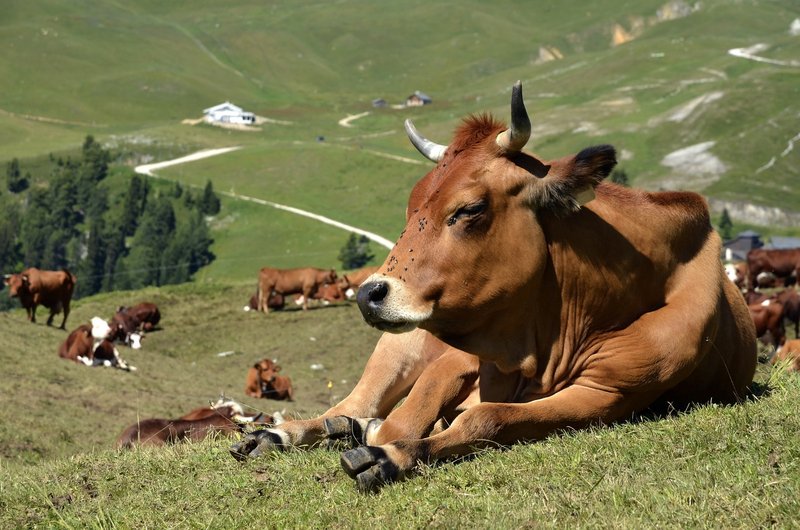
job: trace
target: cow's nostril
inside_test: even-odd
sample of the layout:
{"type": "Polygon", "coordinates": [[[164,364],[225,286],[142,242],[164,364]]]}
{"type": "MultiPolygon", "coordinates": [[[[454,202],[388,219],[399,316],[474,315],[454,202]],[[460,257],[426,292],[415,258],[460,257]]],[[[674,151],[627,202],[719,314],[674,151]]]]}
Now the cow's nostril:
{"type": "Polygon", "coordinates": [[[384,300],[388,293],[388,284],[385,282],[375,282],[368,286],[368,290],[367,290],[369,302],[374,303],[380,302],[384,300]]]}

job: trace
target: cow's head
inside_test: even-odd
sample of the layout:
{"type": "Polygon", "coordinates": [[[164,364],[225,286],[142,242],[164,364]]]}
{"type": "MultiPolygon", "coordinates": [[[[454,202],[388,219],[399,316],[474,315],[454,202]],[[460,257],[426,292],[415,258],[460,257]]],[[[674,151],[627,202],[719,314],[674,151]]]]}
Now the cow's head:
{"type": "Polygon", "coordinates": [[[29,277],[25,274],[9,274],[4,276],[4,285],[9,286],[9,297],[17,297],[21,294],[27,292],[29,289],[29,277]]]}
{"type": "Polygon", "coordinates": [[[558,219],[575,214],[583,204],[594,197],[594,187],[609,174],[616,162],[614,149],[609,146],[594,147],[554,161],[544,161],[521,150],[530,137],[530,122],[523,102],[520,82],[512,89],[511,108],[512,124],[509,128],[486,115],[469,117],[461,124],[449,146],[438,145],[422,137],[408,120],[405,128],[414,146],[438,165],[414,186],[406,210],[407,223],[394,248],[378,272],[370,277],[358,292],[358,303],[366,322],[384,331],[405,332],[418,326],[439,335],[461,336],[477,330],[487,319],[498,318],[508,308],[536,295],[536,288],[548,264],[548,244],[540,220],[545,215],[558,219]]]}

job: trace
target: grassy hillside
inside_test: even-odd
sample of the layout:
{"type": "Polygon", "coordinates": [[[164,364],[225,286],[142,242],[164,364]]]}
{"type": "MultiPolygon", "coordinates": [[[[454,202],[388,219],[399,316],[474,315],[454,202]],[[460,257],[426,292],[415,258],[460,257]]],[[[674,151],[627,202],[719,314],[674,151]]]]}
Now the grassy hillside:
{"type": "Polygon", "coordinates": [[[386,489],[376,497],[361,495],[339,466],[338,452],[322,450],[277,454],[242,464],[229,457],[230,440],[218,439],[162,449],[119,453],[111,448],[121,430],[143,417],[174,417],[213,400],[222,392],[260,411],[285,410],[305,417],[317,413],[352,389],[378,334],[363,323],[356,308],[346,304],[307,312],[291,311],[264,316],[240,310],[253,287],[244,284],[202,283],[104,295],[79,300],[69,321],[69,329],[97,314],[108,315],[116,305],[152,299],[163,309],[163,329],[147,335],[142,351],[122,350],[122,355],[139,369],[131,373],[103,368],[89,368],[58,359],[55,351],[66,332],[25,322],[22,310],[0,314],[3,344],[0,354],[5,376],[0,381],[4,404],[0,413],[0,527],[189,527],[239,528],[269,522],[267,526],[324,528],[375,525],[410,528],[424,526],[516,528],[522,526],[724,527],[791,526],[799,506],[795,493],[800,485],[799,458],[795,435],[800,426],[800,378],[760,365],[758,394],[744,404],[731,407],[703,406],[683,415],[644,417],[627,424],[561,435],[537,444],[484,452],[473,459],[420,469],[420,476],[386,489]],[[247,367],[263,356],[276,357],[295,384],[296,403],[248,399],[242,392],[247,367]],[[310,368],[316,362],[325,365],[323,371],[310,368]]]}

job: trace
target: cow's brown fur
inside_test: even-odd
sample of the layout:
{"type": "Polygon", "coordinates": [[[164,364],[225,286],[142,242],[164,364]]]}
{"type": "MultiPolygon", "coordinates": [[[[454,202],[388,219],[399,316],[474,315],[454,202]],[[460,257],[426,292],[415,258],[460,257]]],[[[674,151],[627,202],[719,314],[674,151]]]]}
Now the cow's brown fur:
{"type": "Polygon", "coordinates": [[[268,313],[269,309],[267,301],[274,292],[284,296],[292,294],[300,294],[304,295],[303,309],[308,310],[308,301],[316,292],[319,287],[326,283],[336,283],[337,277],[335,270],[327,270],[309,267],[290,269],[279,269],[264,267],[259,271],[258,294],[258,310],[268,313]]]}
{"type": "Polygon", "coordinates": [[[380,266],[369,266],[358,269],[352,271],[348,271],[339,276],[339,281],[338,281],[340,288],[344,291],[351,288],[355,290],[370,276],[379,270],[380,266]]]}
{"type": "Polygon", "coordinates": [[[60,344],[58,352],[59,357],[76,362],[80,363],[79,357],[91,361],[97,359],[110,362],[112,366],[116,366],[128,370],[136,370],[133,368],[129,367],[125,361],[121,359],[112,342],[108,339],[103,339],[97,342],[92,335],[92,326],[87,324],[82,324],[72,331],[64,342],[60,344]]]}
{"type": "Polygon", "coordinates": [[[64,315],[60,328],[65,330],[65,324],[70,312],[70,304],[76,281],[75,276],[65,269],[57,271],[40,270],[36,268],[29,268],[18,274],[12,274],[5,277],[4,284],[9,286],[10,296],[19,298],[22,305],[26,310],[29,321],[36,322],[35,316],[38,305],[43,305],[51,311],[46,324],[51,326],[55,315],[63,311],[64,315]]]}

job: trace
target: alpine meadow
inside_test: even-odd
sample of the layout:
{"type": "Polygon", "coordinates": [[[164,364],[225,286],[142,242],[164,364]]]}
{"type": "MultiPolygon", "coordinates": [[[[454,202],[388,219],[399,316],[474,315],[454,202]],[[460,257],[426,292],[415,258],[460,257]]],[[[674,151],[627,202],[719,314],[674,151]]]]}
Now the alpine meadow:
{"type": "Polygon", "coordinates": [[[551,160],[596,144],[614,145],[618,164],[609,178],[646,191],[698,191],[708,202],[714,228],[732,236],[751,229],[764,239],[800,236],[800,4],[790,0],[658,0],[369,2],[364,0],[100,1],[6,1],[0,27],[0,266],[4,275],[29,267],[68,268],[78,278],[65,331],[46,324],[45,306],[31,324],[19,301],[0,289],[0,471],[0,528],[354,528],[740,528],[797,526],[800,483],[800,378],[769,362],[772,348],[761,343],[752,394],[736,405],[699,404],[687,410],[650,410],[621,423],[564,431],[534,443],[481,450],[469,457],[418,466],[414,475],[371,494],[360,493],[339,462],[346,440],[237,461],[228,450],[242,435],[213,434],[203,440],[118,451],[114,443],[125,428],[147,418],[175,418],[224,396],[238,401],[249,412],[312,419],[351,393],[381,333],[366,324],[355,301],[313,302],[307,312],[288,298],[282,311],[243,311],[256,291],[261,267],[337,269],[383,264],[404,227],[411,188],[434,166],[413,148],[402,124],[409,118],[430,139],[446,143],[464,117],[486,113],[508,122],[512,85],[520,79],[532,128],[526,150],[551,160]],[[136,371],[86,366],[59,358],[59,348],[73,328],[144,300],[159,305],[162,319],[155,331],[145,333],[141,350],[118,344],[119,353],[136,371]],[[294,387],[294,401],[259,400],[244,393],[246,371],[262,358],[275,359],[294,387]],[[204,119],[204,112],[226,103],[254,121],[243,125],[204,119]]]}

